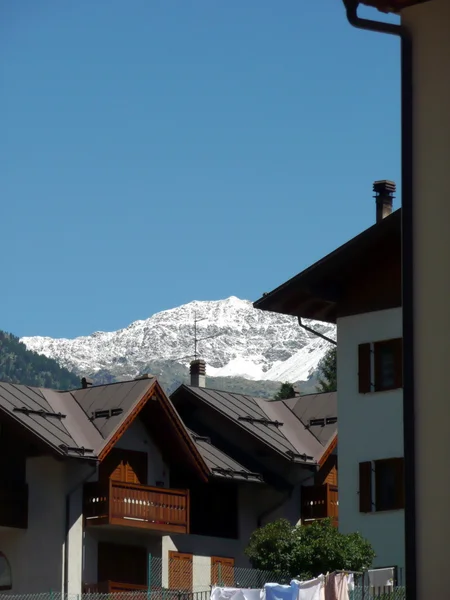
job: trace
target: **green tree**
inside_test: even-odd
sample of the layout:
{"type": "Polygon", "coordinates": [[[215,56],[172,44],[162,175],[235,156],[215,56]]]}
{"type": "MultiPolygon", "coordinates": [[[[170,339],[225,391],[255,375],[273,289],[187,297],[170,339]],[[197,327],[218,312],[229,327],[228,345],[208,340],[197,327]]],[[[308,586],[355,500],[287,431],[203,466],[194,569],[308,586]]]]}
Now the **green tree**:
{"type": "Polygon", "coordinates": [[[288,382],[285,382],[281,384],[279,391],[275,394],[274,399],[275,400],[280,400],[292,398],[295,396],[295,392],[294,385],[288,382]]]}
{"type": "Polygon", "coordinates": [[[375,554],[369,542],[358,533],[343,534],[332,524],[331,519],[318,520],[307,526],[293,526],[286,520],[280,519],[254,531],[246,549],[246,553],[253,567],[273,572],[280,580],[295,577],[306,579],[337,570],[343,570],[362,571],[368,569],[372,564],[375,554]]]}
{"type": "Polygon", "coordinates": [[[320,392],[332,392],[337,390],[337,349],[336,345],[332,345],[318,364],[318,383],[317,390],[320,392]]]}

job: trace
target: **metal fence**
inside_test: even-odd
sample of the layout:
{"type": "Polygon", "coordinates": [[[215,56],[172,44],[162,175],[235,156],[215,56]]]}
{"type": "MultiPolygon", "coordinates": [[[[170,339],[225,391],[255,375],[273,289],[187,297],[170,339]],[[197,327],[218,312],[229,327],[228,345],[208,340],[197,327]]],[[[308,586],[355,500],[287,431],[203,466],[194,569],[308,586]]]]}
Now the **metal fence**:
{"type": "Polygon", "coordinates": [[[358,586],[349,594],[349,600],[406,600],[406,594],[405,587],[401,586],[394,586],[373,588],[358,586]]]}

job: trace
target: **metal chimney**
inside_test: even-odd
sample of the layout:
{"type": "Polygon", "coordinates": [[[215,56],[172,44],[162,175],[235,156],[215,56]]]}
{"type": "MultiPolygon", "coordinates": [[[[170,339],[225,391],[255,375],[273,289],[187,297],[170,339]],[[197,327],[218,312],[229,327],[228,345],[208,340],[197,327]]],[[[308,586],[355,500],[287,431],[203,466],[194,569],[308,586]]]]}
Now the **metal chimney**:
{"type": "Polygon", "coordinates": [[[378,223],[391,214],[393,210],[393,205],[394,195],[396,191],[396,185],[393,181],[383,180],[374,182],[373,187],[373,191],[375,192],[376,208],[376,222],[378,223]]]}
{"type": "Polygon", "coordinates": [[[206,364],[204,360],[200,359],[195,359],[190,364],[190,382],[191,386],[196,387],[206,387],[206,364]]]}

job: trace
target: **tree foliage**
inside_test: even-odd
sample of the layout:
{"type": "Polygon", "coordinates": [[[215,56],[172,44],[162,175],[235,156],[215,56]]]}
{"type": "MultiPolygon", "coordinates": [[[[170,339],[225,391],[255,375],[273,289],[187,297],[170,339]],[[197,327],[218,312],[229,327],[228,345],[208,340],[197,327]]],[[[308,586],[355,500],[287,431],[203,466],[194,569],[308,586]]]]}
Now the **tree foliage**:
{"type": "Polygon", "coordinates": [[[285,382],[281,384],[279,391],[275,394],[274,399],[275,400],[280,400],[293,398],[295,396],[295,392],[294,385],[288,382],[285,382]]]}
{"type": "Polygon", "coordinates": [[[56,389],[73,389],[79,387],[80,383],[79,378],[73,373],[64,368],[60,367],[56,361],[27,349],[25,345],[16,337],[0,330],[0,381],[39,387],[46,387],[56,389]]]}
{"type": "Polygon", "coordinates": [[[336,345],[332,345],[318,364],[318,384],[317,388],[319,392],[332,392],[337,390],[337,349],[336,345]]]}
{"type": "Polygon", "coordinates": [[[246,552],[253,567],[273,572],[280,580],[289,577],[297,577],[306,579],[337,570],[343,570],[362,571],[369,568],[373,561],[375,554],[369,542],[358,533],[342,534],[332,524],[330,518],[314,522],[310,525],[292,527],[288,520],[281,519],[256,530],[251,536],[246,552]]]}

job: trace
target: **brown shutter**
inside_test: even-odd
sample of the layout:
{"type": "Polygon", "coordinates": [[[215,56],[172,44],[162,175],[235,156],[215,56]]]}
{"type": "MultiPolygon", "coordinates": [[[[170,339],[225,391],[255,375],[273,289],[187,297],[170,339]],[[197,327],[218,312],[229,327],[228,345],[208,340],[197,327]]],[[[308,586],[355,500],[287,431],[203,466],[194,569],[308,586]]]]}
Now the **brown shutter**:
{"type": "Polygon", "coordinates": [[[404,458],[397,458],[393,460],[396,476],[396,509],[403,509],[405,506],[405,485],[404,462],[404,458]]]}
{"type": "Polygon", "coordinates": [[[371,392],[371,354],[370,343],[366,343],[364,344],[360,344],[358,348],[358,367],[359,389],[359,393],[365,394],[371,392]]]}
{"type": "Polygon", "coordinates": [[[393,340],[394,363],[395,365],[395,388],[403,388],[403,341],[402,337],[397,339],[393,340]]]}
{"type": "Polygon", "coordinates": [[[145,485],[147,482],[147,454],[143,452],[133,451],[114,448],[107,456],[100,466],[100,480],[105,481],[109,478],[114,481],[118,481],[128,483],[132,483],[145,485]]]}
{"type": "Polygon", "coordinates": [[[234,587],[235,583],[234,578],[234,558],[211,557],[211,584],[230,587],[234,587]]]}
{"type": "Polygon", "coordinates": [[[364,462],[359,464],[359,500],[360,512],[367,513],[372,512],[372,462],[364,462]]]}
{"type": "Polygon", "coordinates": [[[169,589],[173,590],[192,591],[193,583],[193,559],[192,555],[169,551],[169,589]]]}

